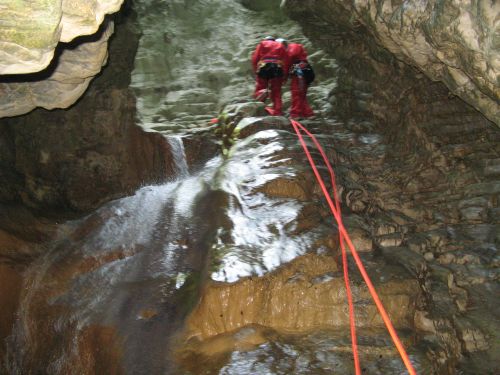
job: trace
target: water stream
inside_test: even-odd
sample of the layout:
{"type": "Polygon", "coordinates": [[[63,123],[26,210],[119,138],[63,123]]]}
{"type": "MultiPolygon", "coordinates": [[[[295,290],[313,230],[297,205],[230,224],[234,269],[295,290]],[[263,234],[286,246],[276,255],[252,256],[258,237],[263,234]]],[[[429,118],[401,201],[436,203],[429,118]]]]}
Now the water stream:
{"type": "MultiPolygon", "coordinates": [[[[226,352],[222,359],[199,367],[178,367],[172,350],[188,316],[199,301],[199,292],[205,282],[230,284],[248,277],[263,276],[309,252],[321,255],[333,250],[331,220],[319,215],[316,222],[301,221],[307,211],[321,213],[317,192],[311,186],[312,177],[306,168],[294,135],[286,130],[270,129],[258,132],[237,143],[227,158],[213,157],[197,172],[189,171],[182,138],[207,127],[207,120],[217,114],[224,105],[248,101],[253,85],[249,62],[250,53],[262,35],[274,34],[305,43],[312,53],[314,48],[300,33],[298,26],[274,12],[254,12],[231,0],[195,0],[173,1],[137,0],[138,24],[142,34],[132,79],[132,87],[136,95],[139,125],[149,131],[158,131],[164,134],[174,155],[176,178],[172,181],[139,189],[134,195],[108,203],[87,217],[60,225],[58,238],[46,254],[35,262],[26,272],[26,287],[14,333],[9,340],[7,367],[10,374],[241,374],[330,373],[335,370],[348,373],[350,355],[331,353],[339,338],[345,342],[345,335],[294,337],[265,333],[266,343],[254,346],[251,350],[226,352]]],[[[314,51],[311,58],[318,66],[318,84],[311,89],[311,98],[319,113],[329,114],[327,95],[335,85],[335,78],[322,78],[336,63],[320,51],[314,51]]],[[[371,362],[371,374],[383,374],[403,369],[390,352],[387,361],[371,362]]],[[[338,276],[334,271],[325,272],[310,285],[329,283],[338,276]]],[[[359,142],[376,146],[377,135],[362,135],[359,142]]],[[[387,341],[374,339],[369,345],[382,347],[387,341]]],[[[323,140],[333,137],[325,132],[323,140]]]]}
{"type": "MultiPolygon", "coordinates": [[[[196,290],[193,286],[199,281],[204,268],[206,253],[205,241],[211,228],[207,225],[203,201],[210,195],[209,184],[221,160],[217,158],[208,163],[200,174],[184,178],[164,185],[143,187],[132,196],[108,204],[84,219],[67,223],[60,228],[60,239],[49,253],[32,266],[27,276],[29,292],[22,302],[23,317],[14,337],[15,346],[24,349],[16,354],[11,373],[25,373],[33,356],[44,355],[44,344],[51,346],[50,359],[46,358],[49,373],[66,373],[63,369],[85,353],[82,342],[89,326],[103,331],[107,326],[123,340],[123,364],[129,373],[162,373],[166,367],[166,349],[171,335],[178,327],[190,305],[189,298],[195,299],[196,290]],[[39,342],[33,338],[44,331],[38,326],[30,326],[37,315],[48,331],[50,339],[39,342]],[[38,316],[41,305],[46,314],[38,316]],[[63,307],[65,313],[60,316],[58,307],[63,307]]],[[[81,374],[88,370],[82,367],[81,374]]]]}

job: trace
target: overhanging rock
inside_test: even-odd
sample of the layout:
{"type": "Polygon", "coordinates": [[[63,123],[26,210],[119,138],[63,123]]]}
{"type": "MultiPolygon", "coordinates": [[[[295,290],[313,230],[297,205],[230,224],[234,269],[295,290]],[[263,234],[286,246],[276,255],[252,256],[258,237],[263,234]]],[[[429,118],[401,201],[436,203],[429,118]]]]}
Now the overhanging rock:
{"type": "MultiPolygon", "coordinates": [[[[282,6],[289,15],[300,22],[315,17],[323,32],[349,29],[358,36],[360,28],[366,29],[373,37],[376,42],[391,52],[399,59],[418,68],[433,80],[444,82],[450,91],[483,113],[486,117],[500,126],[500,58],[498,22],[500,11],[500,3],[493,1],[476,1],[464,2],[460,0],[399,1],[379,0],[317,0],[305,2],[297,0],[282,0],[282,6]]],[[[328,40],[328,33],[321,37],[328,40]]]]}
{"type": "Polygon", "coordinates": [[[84,93],[90,82],[101,70],[107,59],[108,40],[114,30],[112,21],[102,23],[105,15],[119,10],[123,0],[62,0],[37,0],[26,2],[10,0],[0,6],[0,117],[17,116],[28,112],[37,107],[49,109],[70,107],[84,93]]]}
{"type": "Polygon", "coordinates": [[[23,74],[35,72],[42,70],[48,66],[54,55],[55,48],[59,42],[69,42],[78,36],[94,34],[99,28],[106,14],[114,13],[119,10],[123,0],[39,0],[27,1],[7,0],[0,5],[0,74],[23,74]]]}

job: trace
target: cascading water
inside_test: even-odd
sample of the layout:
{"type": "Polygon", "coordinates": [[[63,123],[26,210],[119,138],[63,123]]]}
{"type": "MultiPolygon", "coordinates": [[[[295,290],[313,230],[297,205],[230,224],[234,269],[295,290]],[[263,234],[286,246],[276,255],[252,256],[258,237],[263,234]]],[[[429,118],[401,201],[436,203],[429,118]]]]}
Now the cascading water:
{"type": "MultiPolygon", "coordinates": [[[[132,196],[112,201],[85,218],[60,225],[58,236],[47,253],[34,263],[25,273],[26,292],[22,295],[17,323],[8,343],[4,367],[9,374],[135,374],[226,373],[231,374],[276,373],[301,373],[329,371],[335,363],[343,369],[351,368],[348,355],[327,355],[313,360],[312,346],[322,347],[319,342],[338,345],[338,336],[293,338],[264,332],[268,344],[258,346],[260,338],[244,352],[231,351],[231,345],[222,345],[223,361],[219,356],[198,368],[185,362],[184,342],[197,353],[201,344],[196,340],[205,335],[211,345],[211,337],[236,331],[236,347],[260,330],[255,325],[299,333],[318,327],[341,327],[345,317],[341,291],[328,285],[338,278],[338,268],[330,255],[336,246],[330,220],[326,221],[294,135],[287,131],[287,122],[262,121],[258,117],[247,119],[247,125],[265,128],[235,144],[226,160],[216,155],[190,175],[184,148],[184,138],[207,136],[199,131],[226,103],[248,103],[253,84],[249,62],[250,53],[262,35],[275,34],[310,45],[296,25],[277,13],[255,13],[232,1],[137,1],[138,23],[142,36],[132,77],[132,87],[137,97],[139,124],[146,129],[163,133],[172,152],[177,178],[169,183],[143,187],[132,196]],[[226,306],[229,312],[202,312],[213,286],[230,286],[255,278],[264,280],[264,287],[256,287],[255,292],[224,292],[208,306],[226,306]],[[272,276],[279,267],[307,253],[315,255],[288,274],[272,276]],[[309,308],[325,302],[320,315],[309,308]],[[284,289],[268,301],[260,296],[284,289]],[[259,302],[269,307],[249,312],[248,306],[260,306],[259,302]],[[322,294],[309,295],[318,288],[326,288],[322,294]],[[249,304],[239,308],[238,300],[249,304]],[[277,125],[281,130],[265,129],[277,125]],[[315,302],[301,304],[312,297],[315,302]],[[200,288],[205,296],[199,301],[200,288]]],[[[334,61],[318,51],[312,57],[317,63],[320,82],[309,91],[317,109],[328,113],[327,93],[335,86],[335,78],[323,79],[321,75],[335,67],[334,61]]],[[[402,365],[383,362],[376,373],[383,373],[387,368],[400,369],[402,365]]],[[[343,349],[346,340],[342,332],[340,342],[343,349]]]]}
{"type": "MultiPolygon", "coordinates": [[[[110,202],[89,216],[63,224],[50,250],[26,271],[26,290],[22,298],[14,334],[9,339],[5,369],[11,374],[271,374],[348,373],[351,367],[346,326],[346,307],[338,268],[331,254],[337,247],[335,230],[321,203],[294,135],[287,130],[287,122],[249,118],[248,125],[257,128],[230,150],[228,157],[214,156],[195,172],[189,173],[184,137],[204,137],[208,119],[214,116],[226,103],[248,103],[253,84],[248,57],[262,35],[275,34],[310,45],[296,25],[274,12],[255,13],[230,0],[204,1],[137,1],[138,25],[142,34],[131,85],[136,95],[139,124],[146,129],[163,133],[172,151],[176,180],[140,189],[134,195],[110,202]],[[325,330],[320,334],[306,335],[311,330],[325,330]],[[293,262],[302,255],[311,261],[293,262]]],[[[379,273],[378,281],[386,287],[386,299],[401,326],[406,328],[418,293],[415,282],[405,279],[396,268],[391,278],[379,273]]],[[[388,340],[378,331],[360,342],[367,348],[368,368],[374,375],[402,371],[402,365],[387,348],[388,340]]],[[[335,79],[321,76],[327,71],[332,78],[335,62],[319,50],[311,58],[317,68],[319,82],[309,91],[317,109],[328,115],[327,95],[335,85],[335,79]]],[[[361,325],[372,321],[378,330],[381,326],[355,278],[358,305],[365,309],[360,314],[361,325]]],[[[354,134],[335,134],[319,129],[321,122],[309,123],[324,133],[322,141],[355,139],[354,134]]],[[[418,353],[411,353],[418,368],[426,370],[428,366],[418,353]]],[[[377,148],[377,135],[358,139],[377,148]]]]}
{"type": "Polygon", "coordinates": [[[176,170],[175,171],[176,176],[181,178],[186,177],[189,173],[189,168],[187,163],[186,158],[185,150],[182,138],[179,136],[167,136],[167,140],[171,148],[171,152],[176,170]]]}
{"type": "Polygon", "coordinates": [[[97,330],[109,329],[123,340],[123,349],[118,353],[129,373],[161,373],[166,370],[165,355],[168,341],[185,313],[183,305],[189,306],[188,295],[197,291],[191,286],[200,278],[206,254],[205,237],[210,229],[203,212],[198,212],[201,202],[210,194],[208,188],[221,159],[215,158],[208,163],[200,174],[162,185],[143,187],[133,196],[112,202],[84,219],[68,223],[61,227],[59,239],[50,252],[32,266],[26,277],[30,288],[21,305],[22,315],[11,345],[24,350],[13,352],[9,372],[18,374],[42,371],[37,360],[43,362],[47,373],[88,373],[85,362],[76,360],[85,354],[85,333],[92,327],[97,330]],[[33,325],[41,304],[46,311],[40,324],[33,325]],[[40,330],[49,335],[46,340],[38,341],[40,330]],[[58,306],[62,306],[65,313],[58,317],[58,306]],[[47,345],[51,353],[44,352],[47,345]]]}
{"type": "Polygon", "coordinates": [[[281,30],[288,38],[299,29],[289,21],[270,27],[252,12],[233,1],[215,1],[137,2],[138,22],[143,34],[137,54],[132,86],[136,94],[140,126],[164,133],[172,153],[177,178],[170,183],[144,187],[131,196],[111,202],[87,217],[60,225],[58,238],[47,253],[30,267],[25,276],[29,290],[22,298],[19,318],[13,334],[8,341],[8,354],[5,367],[10,374],[126,373],[131,374],[179,373],[171,355],[172,342],[197,300],[199,285],[207,273],[214,280],[233,282],[245,276],[262,275],[301,254],[321,236],[317,229],[303,235],[293,235],[294,221],[305,204],[289,197],[272,197],[257,190],[282,177],[291,182],[297,172],[293,166],[287,165],[289,158],[284,151],[293,145],[293,136],[270,130],[247,140],[237,147],[230,159],[212,158],[197,172],[190,175],[183,143],[183,136],[193,136],[225,103],[248,102],[253,83],[249,68],[249,54],[264,32],[281,30]]]}

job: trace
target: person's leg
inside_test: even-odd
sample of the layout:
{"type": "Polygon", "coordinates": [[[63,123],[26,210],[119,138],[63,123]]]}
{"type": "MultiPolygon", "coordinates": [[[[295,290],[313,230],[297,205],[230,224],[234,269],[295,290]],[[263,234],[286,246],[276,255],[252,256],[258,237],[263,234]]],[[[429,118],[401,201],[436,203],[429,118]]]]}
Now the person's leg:
{"type": "Polygon", "coordinates": [[[314,112],[312,109],[309,105],[307,99],[307,94],[308,86],[307,83],[304,87],[302,101],[302,116],[305,117],[310,117],[314,116],[314,112]]]}
{"type": "Polygon", "coordinates": [[[302,106],[301,93],[299,79],[297,76],[292,76],[291,81],[291,97],[292,101],[290,113],[290,117],[300,117],[302,114],[302,106]]]}
{"type": "Polygon", "coordinates": [[[254,93],[253,97],[261,101],[265,101],[265,97],[266,96],[262,95],[265,90],[267,90],[268,82],[268,80],[258,76],[256,78],[256,84],[254,93]]]}
{"type": "Polygon", "coordinates": [[[283,81],[283,77],[279,77],[275,78],[269,79],[271,91],[271,97],[273,104],[273,115],[279,116],[282,115],[282,103],[281,90],[283,81]]]}

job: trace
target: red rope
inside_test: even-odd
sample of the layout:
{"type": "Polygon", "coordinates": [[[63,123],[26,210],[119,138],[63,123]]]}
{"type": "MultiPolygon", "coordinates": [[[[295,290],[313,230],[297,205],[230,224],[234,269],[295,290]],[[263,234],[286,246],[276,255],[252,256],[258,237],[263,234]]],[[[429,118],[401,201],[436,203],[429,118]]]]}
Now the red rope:
{"type": "Polygon", "coordinates": [[[340,206],[335,185],[333,185],[335,204],[333,202],[321,176],[299,129],[303,130],[313,141],[323,157],[331,176],[332,184],[335,180],[334,173],[321,146],[312,133],[311,133],[295,120],[291,120],[291,123],[305,152],[312,169],[338,225],[343,260],[344,274],[349,305],[351,332],[352,343],[356,374],[360,374],[359,363],[355,330],[355,319],[347,270],[347,257],[345,254],[344,239],[349,248],[357,266],[365,282],[383,320],[396,347],[410,375],[417,375],[390,319],[379,297],[349,236],[343,224],[340,212],[340,206]]]}
{"type": "MultiPolygon", "coordinates": [[[[358,351],[356,330],[355,323],[355,316],[352,293],[349,280],[348,269],[347,254],[342,234],[339,233],[342,255],[343,271],[349,310],[349,315],[351,338],[351,342],[354,360],[355,374],[360,375],[361,373],[360,363],[358,351]]],[[[335,179],[335,174],[326,154],[314,135],[311,133],[301,124],[292,120],[292,124],[307,155],[309,152],[298,127],[308,135],[313,141],[317,148],[320,152],[330,174],[335,206],[336,211],[340,213],[340,202],[338,195],[335,179]]]]}

